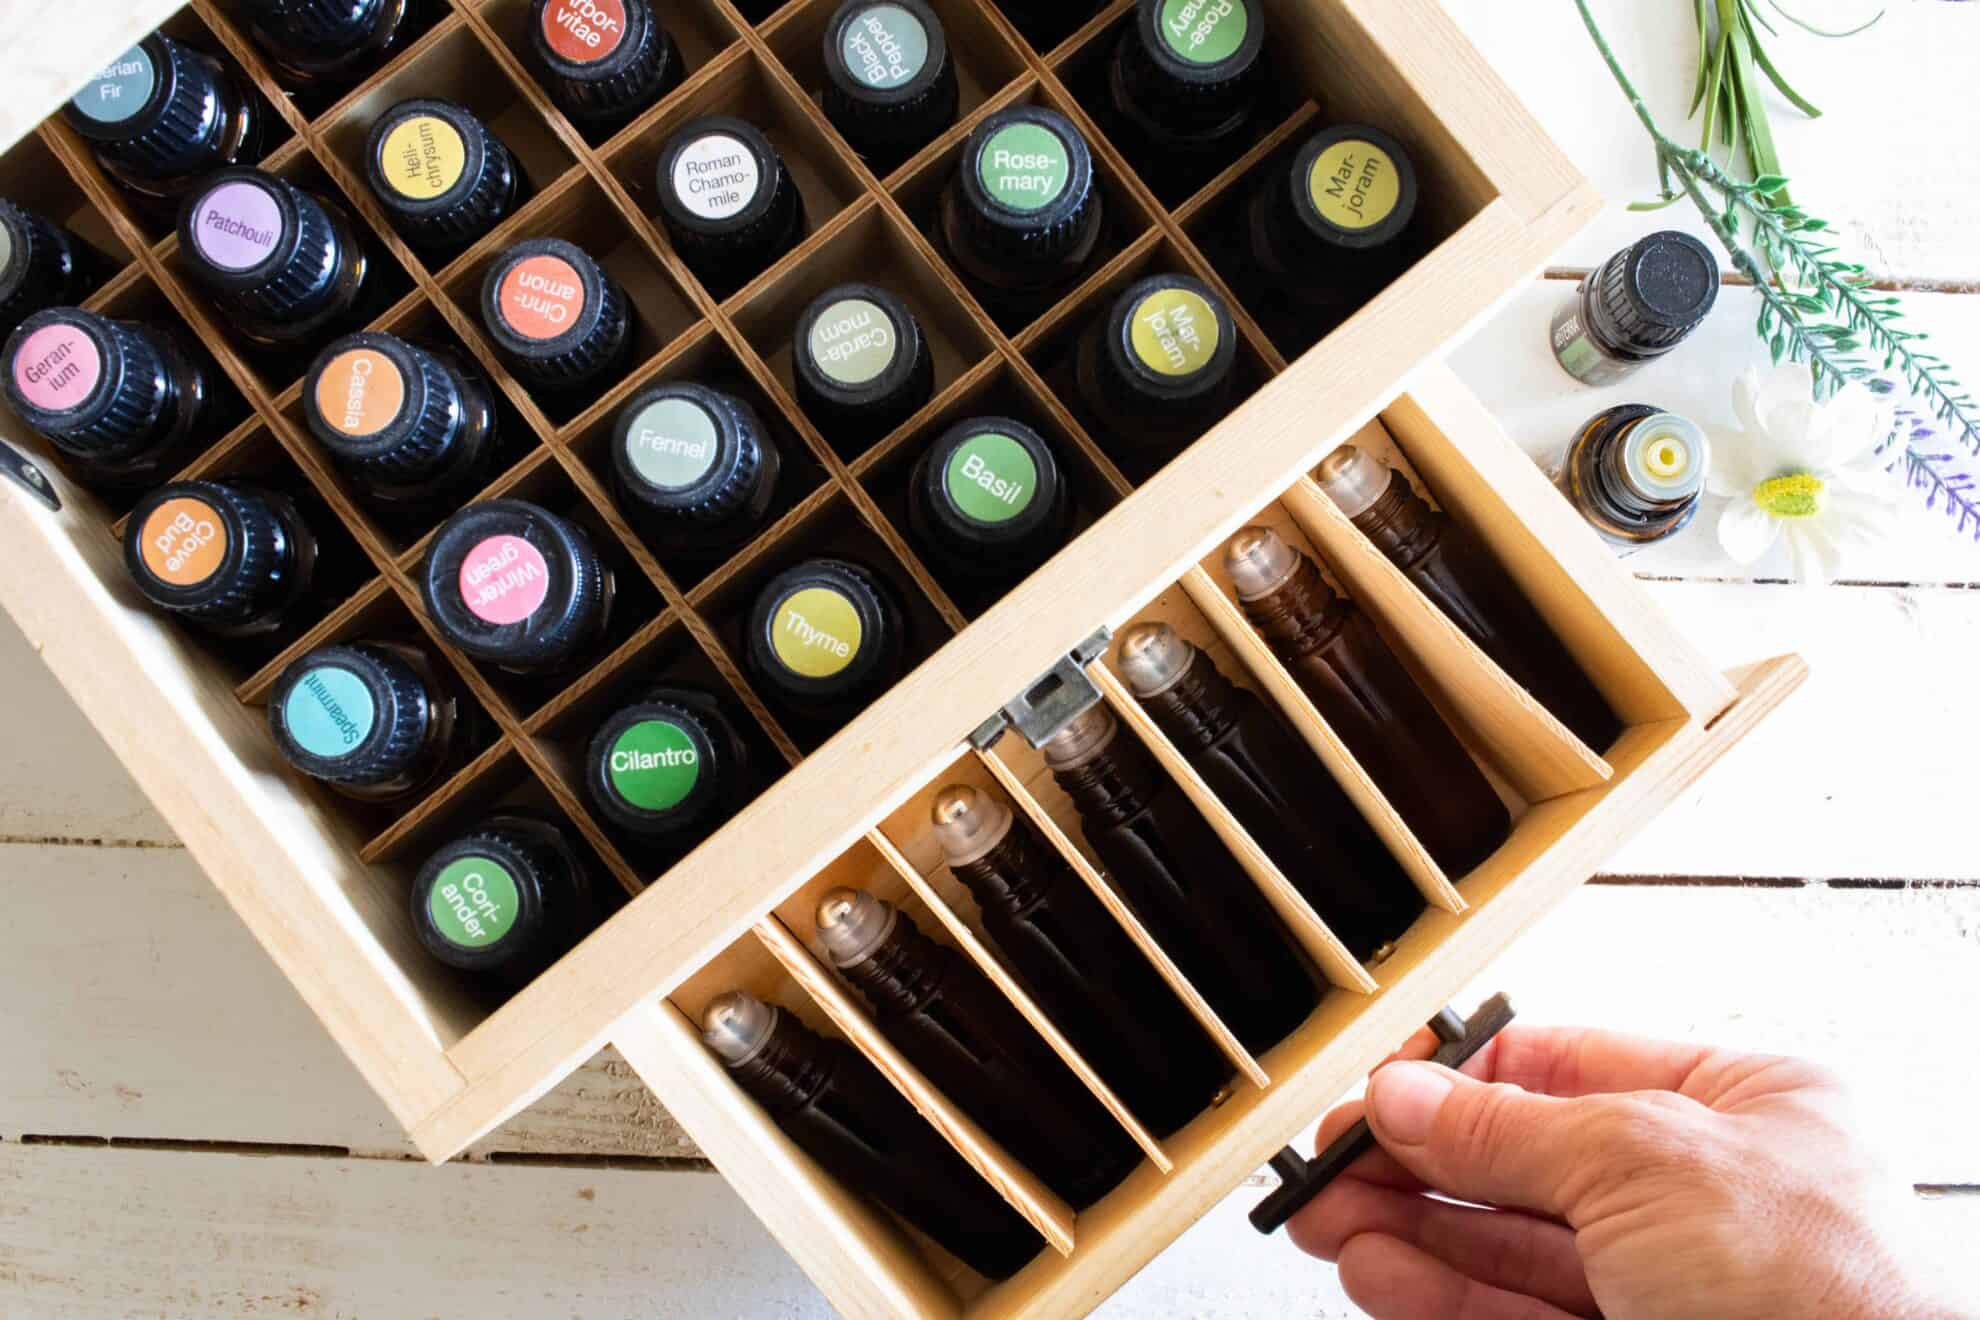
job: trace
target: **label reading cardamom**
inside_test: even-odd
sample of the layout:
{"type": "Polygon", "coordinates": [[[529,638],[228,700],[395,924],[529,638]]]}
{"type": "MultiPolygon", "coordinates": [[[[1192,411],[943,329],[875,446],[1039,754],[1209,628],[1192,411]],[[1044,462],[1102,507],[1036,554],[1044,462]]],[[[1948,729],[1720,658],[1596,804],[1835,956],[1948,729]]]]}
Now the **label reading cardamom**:
{"type": "Polygon", "coordinates": [[[882,308],[865,298],[848,298],[830,304],[814,322],[809,337],[809,351],[813,361],[823,374],[839,384],[853,386],[865,384],[880,376],[893,362],[899,341],[892,320],[882,308]]]}
{"type": "Polygon", "coordinates": [[[699,780],[699,755],[689,733],[671,721],[654,719],[639,722],[624,731],[612,744],[606,773],[617,796],[635,808],[657,812],[669,810],[687,798],[699,780]]]}
{"type": "Polygon", "coordinates": [[[1071,174],[1071,153],[1066,143],[1052,130],[1032,122],[1011,123],[993,133],[982,148],[978,161],[979,178],[990,198],[1015,211],[1034,211],[1050,205],[1064,192],[1071,174]]]}
{"type": "Polygon", "coordinates": [[[1159,18],[1163,40],[1176,55],[1192,63],[1208,65],[1227,59],[1240,49],[1248,28],[1248,13],[1244,0],[1164,0],[1159,18]]]}
{"type": "Polygon", "coordinates": [[[283,719],[290,736],[301,747],[314,756],[331,759],[348,755],[369,736],[376,722],[376,705],[369,689],[355,673],[341,666],[328,665],[309,670],[289,693],[283,704],[283,719]]]}
{"type": "Polygon", "coordinates": [[[1332,144],[1320,153],[1309,170],[1308,189],[1313,205],[1327,222],[1339,228],[1359,231],[1377,226],[1393,214],[1401,193],[1400,174],[1392,157],[1383,149],[1363,140],[1351,139],[1332,144]]]}
{"type": "Polygon", "coordinates": [[[809,678],[825,678],[842,672],[859,650],[864,631],[854,603],[836,589],[808,586],[786,596],[772,612],[772,648],[778,660],[793,673],[809,678]]]}
{"type": "Polygon", "coordinates": [[[916,16],[896,4],[876,4],[862,10],[843,29],[840,45],[844,66],[869,87],[888,91],[903,86],[920,74],[927,61],[929,42],[925,28],[916,16]]]}
{"type": "Polygon", "coordinates": [[[1185,377],[1205,368],[1213,359],[1219,346],[1221,333],[1216,315],[1206,299],[1187,289],[1173,287],[1160,289],[1143,299],[1134,309],[1130,319],[1130,343],[1138,359],[1151,370],[1166,376],[1185,377]]]}
{"type": "Polygon", "coordinates": [[[1030,452],[1012,437],[999,433],[984,433],[972,437],[952,453],[944,470],[947,494],[958,510],[975,521],[992,524],[1004,523],[1018,516],[1029,507],[1037,490],[1038,471],[1030,452]]]}
{"type": "Polygon", "coordinates": [[[720,444],[715,420],[699,404],[684,398],[663,398],[643,408],[630,423],[626,441],[627,458],[640,479],[661,490],[683,490],[701,480],[714,464],[720,444]]]}
{"type": "Polygon", "coordinates": [[[507,935],[514,927],[519,909],[519,887],[509,870],[491,858],[465,856],[447,865],[436,878],[428,899],[428,913],[441,936],[451,944],[468,949],[485,948],[507,935]]]}

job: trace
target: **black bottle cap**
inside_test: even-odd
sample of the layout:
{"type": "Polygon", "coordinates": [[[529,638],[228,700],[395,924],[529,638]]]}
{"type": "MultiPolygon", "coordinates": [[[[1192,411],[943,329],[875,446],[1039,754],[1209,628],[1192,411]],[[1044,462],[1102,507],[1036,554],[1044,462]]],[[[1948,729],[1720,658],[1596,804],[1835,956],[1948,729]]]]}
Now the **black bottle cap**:
{"type": "Polygon", "coordinates": [[[0,331],[10,330],[31,313],[49,307],[80,302],[91,286],[94,262],[80,240],[52,222],[5,199],[0,199],[0,331]]]}
{"type": "Polygon", "coordinates": [[[336,339],[314,360],[305,379],[302,397],[305,419],[312,434],[345,467],[390,484],[406,484],[431,475],[448,463],[450,443],[465,414],[464,391],[448,364],[424,349],[385,333],[361,332],[336,339]]]}
{"type": "Polygon", "coordinates": [[[799,405],[825,435],[853,453],[862,450],[893,430],[926,403],[934,391],[933,361],[920,326],[905,302],[887,290],[865,283],[848,283],[824,291],[800,313],[793,332],[793,369],[799,405]]]}
{"type": "Polygon", "coordinates": [[[1133,28],[1122,34],[1110,72],[1116,94],[1133,105],[1147,119],[1178,132],[1197,130],[1224,131],[1233,121],[1249,114],[1257,95],[1263,67],[1260,60],[1266,25],[1264,12],[1249,0],[1139,0],[1133,28]]]}
{"type": "Polygon", "coordinates": [[[592,383],[622,366],[632,346],[632,325],[627,298],[619,283],[582,249],[560,238],[540,238],[522,242],[506,250],[489,269],[481,290],[482,322],[513,369],[526,384],[547,389],[575,388],[592,383]]]}
{"type": "Polygon", "coordinates": [[[437,532],[420,580],[426,609],[444,636],[466,654],[502,667],[529,673],[560,668],[602,635],[610,616],[611,578],[582,528],[536,505],[510,498],[472,504],[450,517],[437,532]]]}
{"type": "Polygon", "coordinates": [[[827,82],[821,99],[825,114],[856,151],[882,172],[903,161],[955,121],[959,100],[958,84],[941,20],[923,0],[844,0],[828,23],[822,39],[827,82]]]}
{"type": "Polygon", "coordinates": [[[734,396],[692,382],[666,382],[641,391],[622,406],[614,423],[611,451],[615,488],[635,521],[658,521],[688,542],[698,542],[725,529],[752,531],[769,507],[781,467],[781,456],[752,406],[734,396]]]}
{"type": "Polygon", "coordinates": [[[751,668],[774,694],[799,709],[828,709],[870,696],[897,677],[904,646],[904,615],[892,592],[872,570],[842,559],[815,557],[778,574],[759,593],[751,613],[747,652],[751,668]]]}
{"type": "Polygon", "coordinates": [[[1592,305],[1603,337],[1630,352],[1646,356],[1665,352],[1689,335],[1711,310],[1720,291],[1720,267],[1711,250],[1697,238],[1680,231],[1662,231],[1643,238],[1603,268],[1592,305]]]}
{"type": "Polygon", "coordinates": [[[647,0],[533,0],[528,29],[529,50],[546,77],[545,86],[560,109],[573,120],[588,126],[632,118],[677,86],[685,75],[685,63],[671,35],[658,22],[647,0]]]}
{"type": "Polygon", "coordinates": [[[688,689],[658,688],[614,713],[593,736],[587,752],[585,782],[592,801],[607,821],[646,840],[677,837],[705,822],[734,796],[732,786],[740,781],[743,745],[712,696],[688,689]]]}
{"type": "Polygon", "coordinates": [[[1394,240],[1410,226],[1418,200],[1418,181],[1412,158],[1400,142],[1382,130],[1363,125],[1337,125],[1318,132],[1303,145],[1282,182],[1298,225],[1307,238],[1339,249],[1367,250],[1394,240]]]}
{"type": "Polygon", "coordinates": [[[945,565],[977,577],[1009,577],[1014,568],[1027,570],[1057,548],[1070,499],[1058,463],[1048,443],[1031,427],[1009,417],[976,417],[952,425],[918,460],[910,478],[911,523],[945,565]]]}
{"type": "Polygon", "coordinates": [[[241,0],[240,7],[253,40],[298,75],[311,80],[336,76],[354,68],[372,52],[386,47],[423,4],[425,0],[241,0]]]}
{"type": "Polygon", "coordinates": [[[219,81],[232,77],[215,61],[193,48],[154,32],[98,71],[63,109],[65,120],[84,138],[114,151],[117,162],[149,178],[165,179],[192,173],[220,163],[228,101],[244,105],[245,98],[238,88],[223,88],[219,81]]]}
{"type": "Polygon", "coordinates": [[[366,141],[366,180],[399,229],[411,242],[428,247],[448,248],[468,245],[490,230],[515,208],[522,191],[522,174],[511,152],[472,112],[454,102],[423,97],[398,103],[376,120],[366,141]]]}
{"type": "Polygon", "coordinates": [[[970,135],[944,200],[943,219],[952,254],[983,266],[982,276],[999,285],[1012,282],[997,269],[1008,264],[1024,268],[1052,267],[1097,241],[1102,206],[1088,145],[1072,122],[1054,109],[1020,105],[989,116],[970,135]]]}
{"type": "Polygon", "coordinates": [[[381,784],[406,774],[420,756],[438,712],[436,700],[413,665],[391,648],[360,643],[319,647],[289,665],[278,678],[267,702],[271,732],[286,761],[304,774],[331,783],[356,786],[381,784]]]}
{"type": "Polygon", "coordinates": [[[1144,405],[1196,401],[1214,393],[1228,382],[1238,347],[1238,332],[1223,297],[1194,277],[1162,273],[1139,280],[1114,300],[1099,340],[1111,383],[1124,391],[1128,401],[1144,405]]]}
{"type": "Polygon", "coordinates": [[[199,284],[267,327],[306,323],[323,311],[345,290],[344,269],[355,257],[355,239],[340,210],[272,173],[254,167],[233,167],[208,175],[182,206],[179,222],[180,251],[189,272],[199,284]]]}
{"type": "Polygon", "coordinates": [[[78,308],[54,308],[30,315],[7,341],[5,388],[9,403],[26,423],[72,457],[91,462],[114,463],[131,458],[153,440],[162,413],[174,401],[166,369],[167,349],[153,337],[161,332],[135,323],[121,323],[78,308]]]}
{"type": "Polygon", "coordinates": [[[803,202],[782,158],[758,128],[734,116],[712,115],[693,120],[670,137],[660,151],[655,177],[663,223],[679,256],[717,293],[723,295],[766,267],[797,243],[804,227],[803,202]]]}
{"type": "Polygon", "coordinates": [[[124,540],[125,564],[137,588],[152,604],[223,631],[243,631],[265,622],[305,591],[313,568],[314,544],[287,501],[265,490],[240,484],[196,480],[168,484],[147,494],[129,515],[124,540]]]}
{"type": "Polygon", "coordinates": [[[437,960],[463,971],[533,974],[573,946],[589,921],[590,880],[577,851],[559,827],[531,816],[513,814],[490,817],[432,854],[420,869],[410,890],[412,918],[422,944],[437,960]]]}

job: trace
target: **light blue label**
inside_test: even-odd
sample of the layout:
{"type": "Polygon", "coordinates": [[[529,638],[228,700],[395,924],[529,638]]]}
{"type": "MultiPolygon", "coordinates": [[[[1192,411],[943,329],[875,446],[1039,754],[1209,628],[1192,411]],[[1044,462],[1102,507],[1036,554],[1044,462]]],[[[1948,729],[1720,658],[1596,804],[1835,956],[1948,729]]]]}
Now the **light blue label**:
{"type": "Polygon", "coordinates": [[[149,56],[141,46],[134,46],[95,74],[74,97],[72,102],[78,112],[93,120],[104,123],[117,123],[129,118],[143,108],[151,96],[156,80],[156,74],[149,56]]]}
{"type": "Polygon", "coordinates": [[[367,687],[354,673],[341,667],[327,666],[308,671],[285,699],[284,714],[289,733],[302,748],[318,758],[339,758],[353,752],[372,731],[376,717],[375,703],[367,687]]]}

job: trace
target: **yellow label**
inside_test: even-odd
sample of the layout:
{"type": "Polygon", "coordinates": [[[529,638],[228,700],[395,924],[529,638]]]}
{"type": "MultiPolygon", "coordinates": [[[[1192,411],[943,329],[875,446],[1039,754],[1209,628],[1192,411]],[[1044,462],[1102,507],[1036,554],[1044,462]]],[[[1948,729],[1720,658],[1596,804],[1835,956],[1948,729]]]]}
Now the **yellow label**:
{"type": "Polygon", "coordinates": [[[1135,354],[1150,370],[1166,376],[1188,376],[1210,364],[1219,347],[1220,331],[1216,316],[1206,299],[1187,289],[1170,287],[1156,291],[1136,306],[1132,314],[1130,341],[1135,354]]]}
{"type": "Polygon", "coordinates": [[[450,123],[431,115],[415,115],[394,126],[386,135],[379,150],[381,173],[399,195],[422,202],[443,195],[458,183],[466,167],[466,147],[459,133],[450,123]]]}
{"type": "Polygon", "coordinates": [[[1400,176],[1392,158],[1385,151],[1365,141],[1351,139],[1336,143],[1321,152],[1310,170],[1308,183],[1311,199],[1322,217],[1337,228],[1360,231],[1376,226],[1388,218],[1398,203],[1401,189],[1400,176]]]}
{"type": "Polygon", "coordinates": [[[845,670],[859,650],[863,631],[856,608],[847,597],[830,588],[814,587],[799,590],[784,599],[773,612],[772,645],[778,660],[789,670],[806,678],[826,678],[845,670]]]}

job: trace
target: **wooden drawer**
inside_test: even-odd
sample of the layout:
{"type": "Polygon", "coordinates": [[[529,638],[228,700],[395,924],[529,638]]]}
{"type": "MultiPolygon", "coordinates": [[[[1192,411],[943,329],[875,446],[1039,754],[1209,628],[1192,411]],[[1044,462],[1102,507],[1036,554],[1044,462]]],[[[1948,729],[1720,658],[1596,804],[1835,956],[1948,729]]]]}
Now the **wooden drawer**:
{"type": "MultiPolygon", "coordinates": [[[[1164,206],[1088,117],[1094,61],[1133,6],[1117,0],[1061,45],[1040,54],[982,0],[937,3],[960,51],[964,120],[884,181],[849,154],[817,109],[813,47],[833,0],[796,0],[753,28],[724,0],[686,0],[675,20],[694,69],[682,88],[607,142],[590,143],[553,109],[516,54],[525,0],[455,0],[430,33],[356,91],[328,106],[291,101],[218,4],[115,3],[87,48],[9,88],[11,122],[25,126],[153,23],[229,54],[276,107],[271,169],[343,196],[371,230],[404,294],[375,327],[459,344],[499,383],[529,450],[492,488],[575,513],[621,564],[621,607],[608,654],[564,685],[520,684],[445,652],[499,736],[473,763],[409,810],[378,816],[299,782],[276,759],[259,705],[283,662],[313,645],[382,630],[435,636],[415,585],[426,529],[379,526],[353,497],[301,425],[299,369],[245,358],[179,272],[175,240],[139,220],[59,120],[36,127],[0,161],[0,192],[56,216],[126,265],[89,303],[113,314],[180,319],[215,351],[243,406],[191,474],[274,473],[309,495],[333,528],[351,587],[267,653],[220,652],[138,605],[112,534],[123,511],[84,491],[11,416],[5,435],[43,458],[63,507],[50,513],[10,486],[0,529],[3,603],[312,1008],[429,1157],[444,1160],[543,1093],[607,1042],[615,1043],[838,1305],[859,1313],[1065,1314],[1092,1307],[1424,1019],[1799,682],[1792,657],[1721,677],[1670,631],[1611,556],[1437,359],[1596,210],[1595,198],[1430,0],[1267,0],[1276,61],[1293,86],[1254,147],[1195,195],[1164,206]],[[923,827],[927,795],[955,775],[998,784],[1101,886],[1065,800],[1017,738],[977,752],[969,733],[1101,626],[1166,618],[1287,713],[1390,846],[1431,905],[1390,960],[1360,967],[1167,746],[1147,734],[1335,989],[1294,1035],[1255,1060],[1232,1045],[1238,1081],[1224,1102],[1162,1144],[1124,1185],[1077,1219],[898,1059],[794,934],[798,907],[831,877],[856,876],[922,907],[945,937],[981,954],[923,827]],[[1243,366],[1263,388],[1151,480],[1133,484],[1053,385],[1072,333],[1137,274],[1189,272],[1228,292],[1214,252],[1229,202],[1254,168],[1317,126],[1340,119],[1383,124],[1415,149],[1432,244],[1412,269],[1311,349],[1274,339],[1239,305],[1243,366]],[[1055,1245],[1013,1280],[989,1288],[823,1176],[732,1085],[683,1017],[728,982],[755,986],[862,1048],[1055,1245]],[[1381,624],[1516,809],[1513,839],[1469,876],[1444,876],[1235,611],[1214,567],[1224,537],[1262,516],[1308,544],[1381,624]],[[1107,263],[1035,323],[1000,327],[963,291],[924,232],[929,206],[973,123],[1018,102],[1058,106],[1088,133],[1118,226],[1107,263]],[[601,441],[617,405],[646,382],[729,372],[786,426],[805,473],[790,512],[730,562],[704,576],[676,576],[622,520],[606,491],[601,441]],[[548,973],[492,1010],[425,956],[407,919],[406,885],[425,853],[491,803],[522,800],[561,816],[624,891],[624,904],[548,973]],[[1603,756],[1584,747],[1445,622],[1330,506],[1303,474],[1347,438],[1398,457],[1432,498],[1486,540],[1630,727],[1603,756]],[[783,774],[689,857],[656,877],[631,864],[587,809],[572,756],[607,703],[649,673],[688,673],[733,695],[783,774]],[[948,419],[991,407],[1018,412],[1055,441],[1080,491],[1083,531],[1001,602],[966,611],[913,552],[889,495],[901,465],[948,419]],[[783,727],[749,687],[734,639],[749,590],[806,546],[856,544],[915,599],[917,668],[846,728],[817,746],[783,727]],[[649,332],[632,376],[574,417],[548,413],[494,359],[472,308],[481,273],[501,243],[554,232],[582,237],[628,285],[649,332]],[[666,246],[645,181],[661,140],[688,115],[721,108],[764,121],[793,164],[813,228],[801,247],[732,298],[713,300],[666,246]],[[404,95],[464,98],[517,148],[537,195],[494,235],[442,269],[430,269],[394,235],[353,170],[370,117],[404,95]],[[797,307],[831,281],[878,268],[914,294],[937,346],[938,396],[897,432],[847,462],[792,403],[787,338],[797,307]]],[[[1127,720],[1138,713],[1100,660],[1097,681],[1127,720]]]]}

